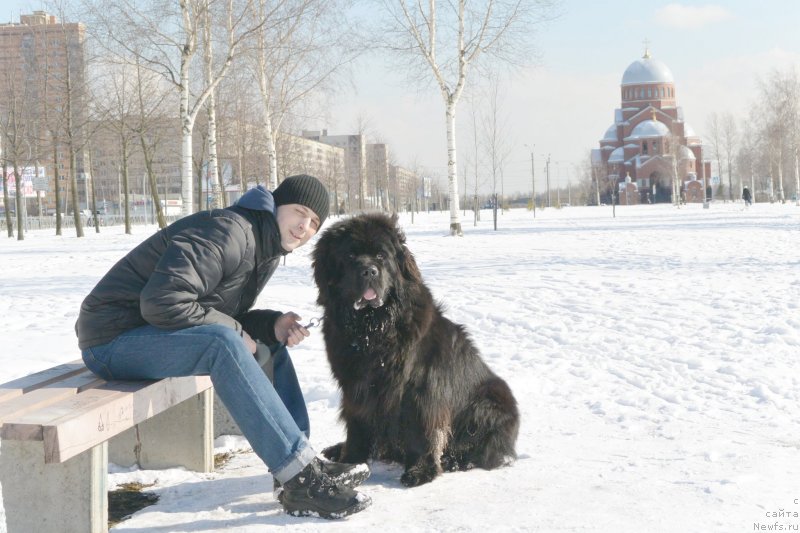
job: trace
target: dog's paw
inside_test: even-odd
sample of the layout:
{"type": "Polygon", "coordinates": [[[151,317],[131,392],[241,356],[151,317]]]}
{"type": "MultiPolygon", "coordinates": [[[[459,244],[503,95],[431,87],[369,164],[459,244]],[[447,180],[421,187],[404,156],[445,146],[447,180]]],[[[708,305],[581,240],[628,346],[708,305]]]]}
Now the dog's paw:
{"type": "Polygon", "coordinates": [[[443,471],[448,472],[454,472],[459,470],[460,464],[457,458],[452,455],[446,454],[441,457],[440,461],[443,471]]]}
{"type": "Polygon", "coordinates": [[[344,442],[340,442],[340,443],[327,447],[323,449],[322,453],[328,460],[337,462],[341,461],[342,452],[344,447],[344,442]]]}
{"type": "Polygon", "coordinates": [[[416,487],[430,482],[438,475],[435,469],[423,467],[415,467],[405,471],[401,478],[401,483],[407,487],[416,487]]]}

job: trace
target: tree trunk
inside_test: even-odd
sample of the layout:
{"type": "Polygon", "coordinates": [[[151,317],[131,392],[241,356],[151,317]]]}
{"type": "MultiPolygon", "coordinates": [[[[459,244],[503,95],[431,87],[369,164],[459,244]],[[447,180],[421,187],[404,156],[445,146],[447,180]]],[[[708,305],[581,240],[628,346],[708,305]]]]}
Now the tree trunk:
{"type": "MultiPolygon", "coordinates": [[[[91,151],[88,156],[89,158],[88,173],[86,173],[87,177],[87,180],[91,177],[91,215],[93,218],[96,233],[100,233],[99,225],[100,226],[97,207],[95,183],[94,178],[94,174],[92,170],[92,162],[91,151]]],[[[89,181],[86,181],[86,185],[88,186],[89,181]]]]}
{"type": "MultiPolygon", "coordinates": [[[[193,195],[192,162],[192,130],[193,124],[191,118],[184,116],[182,120],[182,157],[181,180],[182,212],[183,216],[189,215],[194,211],[193,204],[194,199],[193,195]]],[[[184,111],[184,97],[182,97],[181,110],[182,114],[184,111]]],[[[185,93],[185,101],[188,102],[188,90],[185,93]]],[[[197,188],[201,191],[201,186],[197,188]]]]}
{"type": "Polygon", "coordinates": [[[446,107],[447,135],[448,165],[448,174],[450,201],[450,234],[459,236],[463,235],[460,219],[458,211],[459,205],[457,175],[456,146],[456,108],[455,103],[451,100],[446,107]]]}
{"type": "Polygon", "coordinates": [[[140,135],[140,141],[149,182],[157,221],[160,229],[166,228],[166,220],[164,215],[164,211],[158,192],[158,188],[155,174],[152,163],[152,154],[149,149],[143,135],[140,135]]]}
{"type": "Polygon", "coordinates": [[[223,180],[219,168],[217,153],[216,122],[216,108],[214,94],[212,93],[208,98],[207,112],[208,114],[208,126],[209,130],[208,134],[209,154],[208,164],[209,174],[209,180],[214,190],[214,202],[211,208],[224,208],[226,202],[224,198],[225,190],[223,180]]]}
{"type": "Polygon", "coordinates": [[[266,60],[264,48],[264,44],[260,42],[260,48],[258,62],[258,72],[259,90],[261,95],[262,111],[263,115],[262,120],[262,135],[267,144],[268,170],[268,189],[273,190],[278,186],[277,167],[277,152],[275,138],[273,132],[271,98],[271,92],[266,72],[266,60]]]}
{"type": "Polygon", "coordinates": [[[130,211],[130,202],[128,164],[128,151],[127,140],[123,131],[122,136],[122,185],[124,192],[124,214],[125,234],[132,234],[130,211]]]}
{"type": "MultiPolygon", "coordinates": [[[[216,113],[215,90],[212,89],[207,98],[206,106],[208,117],[208,142],[209,158],[208,162],[209,174],[209,179],[215,190],[213,208],[221,208],[225,206],[225,202],[224,198],[225,190],[221,174],[220,175],[217,156],[216,113]]],[[[211,29],[211,19],[208,5],[206,5],[206,17],[204,30],[205,36],[204,42],[206,78],[206,86],[211,88],[214,84],[213,61],[213,55],[211,29]]]]}
{"type": "Polygon", "coordinates": [[[71,191],[70,191],[73,210],[73,217],[76,231],[76,235],[79,239],[84,236],[83,226],[82,221],[80,216],[81,212],[79,202],[79,196],[77,184],[77,178],[76,174],[77,168],[76,154],[75,154],[72,142],[70,140],[68,147],[70,154],[69,169],[70,167],[70,183],[71,191]]]}
{"type": "Polygon", "coordinates": [[[778,198],[781,203],[785,203],[785,198],[783,182],[783,156],[782,147],[780,147],[778,153],[777,169],[778,173],[778,198]]]}
{"type": "Polygon", "coordinates": [[[795,164],[794,177],[795,175],[795,194],[796,206],[800,206],[800,163],[798,155],[798,150],[796,147],[795,152],[795,156],[794,160],[795,164]]]}
{"type": "Polygon", "coordinates": [[[277,151],[274,132],[270,115],[269,110],[265,111],[266,115],[264,129],[265,138],[267,142],[267,148],[269,172],[269,189],[274,190],[278,185],[277,158],[277,151]]]}
{"type": "Polygon", "coordinates": [[[56,134],[52,132],[53,150],[53,166],[54,170],[55,202],[56,228],[56,236],[62,236],[62,222],[60,181],[59,168],[58,147],[56,134]]]}
{"type": "Polygon", "coordinates": [[[11,216],[10,203],[10,197],[8,193],[8,167],[7,160],[4,159],[3,164],[3,177],[2,175],[3,188],[5,215],[8,237],[14,238],[13,223],[11,216]]]}
{"type": "Polygon", "coordinates": [[[727,164],[729,183],[729,198],[732,203],[734,200],[734,192],[732,184],[732,163],[730,159],[728,159],[727,164]]]}
{"type": "Polygon", "coordinates": [[[21,175],[16,160],[13,161],[13,170],[15,178],[16,189],[15,193],[15,197],[17,225],[17,240],[24,240],[24,226],[23,203],[23,189],[21,181],[21,175]]]}

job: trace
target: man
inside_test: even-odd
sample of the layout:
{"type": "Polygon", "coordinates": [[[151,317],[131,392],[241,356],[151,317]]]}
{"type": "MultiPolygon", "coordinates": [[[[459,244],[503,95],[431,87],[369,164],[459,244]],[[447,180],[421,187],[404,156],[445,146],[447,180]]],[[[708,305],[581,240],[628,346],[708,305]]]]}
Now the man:
{"type": "Polygon", "coordinates": [[[82,303],[76,329],[85,365],[103,379],[154,379],[192,375],[209,375],[219,396],[257,454],[271,470],[276,485],[282,485],[278,498],[287,513],[337,518],[360,511],[372,503],[368,497],[352,489],[370,474],[366,465],[348,465],[322,461],[308,443],[309,425],[305,402],[285,346],[294,346],[310,334],[294,313],[250,309],[284,255],[307,243],[321,227],[329,211],[329,193],[320,181],[310,175],[289,176],[271,193],[260,186],[245,193],[233,207],[196,213],[181,219],[141,243],[111,268],[82,303]],[[274,387],[254,358],[257,340],[269,346],[274,354],[274,387]]]}

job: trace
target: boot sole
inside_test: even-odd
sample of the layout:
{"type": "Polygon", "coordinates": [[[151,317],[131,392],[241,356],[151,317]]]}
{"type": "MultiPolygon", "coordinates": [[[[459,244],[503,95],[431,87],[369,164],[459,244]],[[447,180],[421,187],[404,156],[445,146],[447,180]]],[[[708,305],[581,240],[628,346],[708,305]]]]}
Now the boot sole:
{"type": "Polygon", "coordinates": [[[293,509],[284,504],[284,509],[287,514],[297,517],[314,517],[332,520],[333,519],[341,519],[361,511],[370,506],[372,502],[370,498],[360,493],[358,500],[353,505],[341,510],[333,512],[320,509],[309,508],[293,509]]]}

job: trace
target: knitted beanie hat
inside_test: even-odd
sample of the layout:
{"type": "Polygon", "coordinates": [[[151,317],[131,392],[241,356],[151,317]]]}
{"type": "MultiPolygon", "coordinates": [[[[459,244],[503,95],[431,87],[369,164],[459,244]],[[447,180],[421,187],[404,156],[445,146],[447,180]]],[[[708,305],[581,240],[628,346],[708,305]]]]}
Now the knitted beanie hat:
{"type": "Polygon", "coordinates": [[[329,212],[329,194],[325,186],[315,177],[308,175],[295,175],[284,179],[272,193],[276,206],[291,204],[299,204],[308,207],[320,218],[320,227],[327,217],[329,212]]]}

